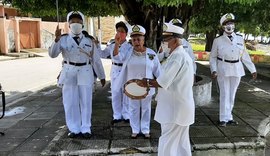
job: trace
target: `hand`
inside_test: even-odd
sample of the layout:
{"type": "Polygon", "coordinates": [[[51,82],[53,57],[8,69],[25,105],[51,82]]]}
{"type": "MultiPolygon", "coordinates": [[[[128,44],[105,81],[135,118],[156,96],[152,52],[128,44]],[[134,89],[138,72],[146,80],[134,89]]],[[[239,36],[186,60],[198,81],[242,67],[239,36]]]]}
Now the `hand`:
{"type": "Polygon", "coordinates": [[[217,77],[217,72],[215,71],[213,71],[211,75],[211,78],[214,79],[217,77]]]}
{"type": "Polygon", "coordinates": [[[136,82],[137,84],[138,85],[142,87],[147,87],[148,86],[147,79],[148,78],[143,78],[143,79],[136,82]]]}
{"type": "Polygon", "coordinates": [[[106,82],[106,80],[105,79],[101,79],[100,81],[103,88],[105,86],[106,82]]]}
{"type": "Polygon", "coordinates": [[[257,72],[253,72],[255,73],[252,73],[252,78],[254,81],[257,77],[257,72]]]}
{"type": "Polygon", "coordinates": [[[120,45],[121,41],[121,37],[119,33],[116,33],[115,37],[114,40],[115,38],[115,43],[119,45],[120,45]]]}
{"type": "Polygon", "coordinates": [[[62,29],[59,29],[59,24],[56,28],[55,35],[56,39],[55,37],[55,42],[58,42],[59,41],[61,37],[61,33],[62,29]]]}

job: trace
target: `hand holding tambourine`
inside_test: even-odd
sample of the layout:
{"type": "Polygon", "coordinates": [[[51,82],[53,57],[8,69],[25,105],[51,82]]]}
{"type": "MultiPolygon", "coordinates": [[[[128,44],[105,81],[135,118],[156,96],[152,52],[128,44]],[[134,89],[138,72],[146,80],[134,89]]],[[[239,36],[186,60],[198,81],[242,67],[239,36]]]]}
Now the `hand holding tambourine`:
{"type": "Polygon", "coordinates": [[[147,79],[143,78],[145,79],[139,80],[141,79],[132,79],[128,81],[124,84],[124,93],[129,97],[132,99],[137,99],[137,100],[145,98],[147,96],[150,89],[147,83],[147,79]]]}

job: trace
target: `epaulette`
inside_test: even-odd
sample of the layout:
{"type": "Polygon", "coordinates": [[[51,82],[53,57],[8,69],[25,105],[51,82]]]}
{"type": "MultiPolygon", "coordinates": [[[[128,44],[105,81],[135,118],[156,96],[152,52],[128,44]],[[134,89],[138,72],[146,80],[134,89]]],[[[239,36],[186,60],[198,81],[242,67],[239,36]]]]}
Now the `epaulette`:
{"type": "Polygon", "coordinates": [[[244,35],[239,34],[235,34],[238,36],[244,37],[242,36],[244,35]]]}
{"type": "Polygon", "coordinates": [[[223,35],[220,35],[215,38],[218,38],[222,36],[223,35]]]}
{"type": "Polygon", "coordinates": [[[87,31],[82,31],[83,35],[86,37],[92,39],[90,40],[95,40],[95,38],[93,36],[89,35],[87,31]]]}
{"type": "Polygon", "coordinates": [[[63,34],[60,36],[67,36],[69,34],[67,33],[63,34]]]}

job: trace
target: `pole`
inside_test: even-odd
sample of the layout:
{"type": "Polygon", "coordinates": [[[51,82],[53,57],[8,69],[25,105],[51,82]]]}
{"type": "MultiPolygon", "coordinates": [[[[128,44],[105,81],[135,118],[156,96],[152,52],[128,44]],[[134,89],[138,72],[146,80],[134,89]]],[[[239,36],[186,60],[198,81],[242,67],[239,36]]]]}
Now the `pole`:
{"type": "Polygon", "coordinates": [[[58,0],[56,0],[56,4],[57,16],[58,28],[59,26],[59,11],[58,4],[58,0]]]}

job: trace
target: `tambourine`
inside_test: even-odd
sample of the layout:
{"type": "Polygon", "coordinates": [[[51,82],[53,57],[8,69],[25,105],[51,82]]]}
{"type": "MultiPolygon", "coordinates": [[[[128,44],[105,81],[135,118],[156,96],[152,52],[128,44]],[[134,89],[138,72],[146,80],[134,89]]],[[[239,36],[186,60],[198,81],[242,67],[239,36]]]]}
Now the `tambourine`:
{"type": "Polygon", "coordinates": [[[128,97],[132,99],[136,99],[138,100],[143,99],[147,96],[150,89],[149,87],[144,87],[137,85],[143,80],[137,79],[132,79],[128,81],[124,84],[124,92],[128,97]]]}

